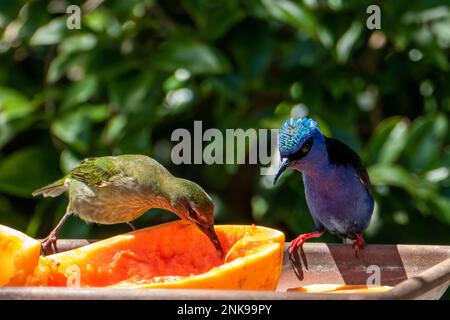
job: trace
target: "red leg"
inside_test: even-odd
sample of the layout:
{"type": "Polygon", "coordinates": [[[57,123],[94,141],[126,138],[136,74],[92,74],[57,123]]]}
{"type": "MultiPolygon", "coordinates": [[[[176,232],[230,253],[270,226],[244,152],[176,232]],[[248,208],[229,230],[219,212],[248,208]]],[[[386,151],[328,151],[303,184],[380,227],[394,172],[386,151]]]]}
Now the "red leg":
{"type": "Polygon", "coordinates": [[[296,238],[292,241],[291,242],[289,248],[289,254],[292,254],[294,251],[296,247],[302,247],[305,241],[312,238],[317,238],[323,235],[323,230],[316,230],[316,231],[304,234],[302,234],[296,238]]]}
{"type": "Polygon", "coordinates": [[[362,234],[359,234],[358,233],[356,241],[355,239],[353,243],[353,247],[355,250],[355,255],[357,258],[358,252],[358,251],[362,249],[365,245],[365,241],[363,239],[362,234]]]}

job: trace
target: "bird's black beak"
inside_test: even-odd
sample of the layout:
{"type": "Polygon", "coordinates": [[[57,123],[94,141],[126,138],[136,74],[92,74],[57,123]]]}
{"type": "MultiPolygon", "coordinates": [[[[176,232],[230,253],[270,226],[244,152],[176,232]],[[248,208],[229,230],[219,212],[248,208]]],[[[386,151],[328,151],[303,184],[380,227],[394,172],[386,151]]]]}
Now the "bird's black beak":
{"type": "Polygon", "coordinates": [[[274,180],[273,184],[275,185],[278,179],[281,175],[287,168],[293,164],[293,161],[286,158],[282,163],[279,169],[274,178],[274,180]]]}
{"type": "Polygon", "coordinates": [[[210,227],[205,227],[201,225],[198,224],[197,226],[199,227],[201,231],[207,235],[210,240],[211,240],[220,256],[220,258],[223,258],[223,251],[221,245],[214,228],[214,225],[208,226],[210,227]]]}

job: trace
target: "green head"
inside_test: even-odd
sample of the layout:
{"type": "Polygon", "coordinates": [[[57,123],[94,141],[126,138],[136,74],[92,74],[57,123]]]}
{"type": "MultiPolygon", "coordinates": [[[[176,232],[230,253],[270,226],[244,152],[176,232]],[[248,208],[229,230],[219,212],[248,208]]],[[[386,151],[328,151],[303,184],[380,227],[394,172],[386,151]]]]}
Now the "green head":
{"type": "Polygon", "coordinates": [[[197,184],[188,180],[179,178],[175,178],[174,184],[172,189],[173,193],[170,195],[171,199],[171,205],[178,217],[195,225],[210,238],[220,255],[223,256],[221,245],[214,229],[214,205],[210,196],[197,184]]]}

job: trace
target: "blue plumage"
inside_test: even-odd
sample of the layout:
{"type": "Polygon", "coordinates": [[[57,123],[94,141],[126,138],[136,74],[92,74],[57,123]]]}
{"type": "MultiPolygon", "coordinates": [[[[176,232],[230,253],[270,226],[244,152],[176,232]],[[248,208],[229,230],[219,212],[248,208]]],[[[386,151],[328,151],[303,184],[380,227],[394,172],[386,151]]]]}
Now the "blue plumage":
{"type": "Polygon", "coordinates": [[[307,118],[303,118],[296,120],[292,117],[289,121],[284,123],[279,133],[279,149],[281,157],[282,158],[288,157],[289,155],[293,154],[297,151],[299,147],[303,145],[307,138],[311,137],[315,131],[318,131],[317,123],[313,120],[307,118]]]}
{"type": "Polygon", "coordinates": [[[373,211],[374,201],[371,192],[371,186],[369,177],[357,153],[343,143],[336,139],[325,137],[320,131],[315,121],[307,118],[297,119],[291,119],[283,125],[279,133],[279,146],[280,156],[284,160],[275,177],[274,183],[288,167],[302,172],[305,189],[306,200],[316,227],[316,231],[301,235],[291,242],[290,252],[304,243],[307,239],[321,236],[325,229],[339,237],[353,239],[355,250],[358,251],[364,244],[361,234],[367,228],[373,211]]]}

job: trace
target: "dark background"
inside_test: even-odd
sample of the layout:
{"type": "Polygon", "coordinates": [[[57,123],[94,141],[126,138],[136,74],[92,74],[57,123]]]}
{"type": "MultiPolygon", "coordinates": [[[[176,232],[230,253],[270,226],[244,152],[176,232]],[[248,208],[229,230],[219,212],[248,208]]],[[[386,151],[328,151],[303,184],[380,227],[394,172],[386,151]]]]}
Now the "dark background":
{"type": "MultiPolygon", "coordinates": [[[[237,1],[215,0],[147,1],[1,1],[0,7],[0,223],[23,231],[33,237],[44,237],[61,217],[67,204],[67,198],[33,199],[30,192],[59,178],[85,157],[129,153],[151,155],[176,175],[196,181],[212,195],[217,207],[216,223],[255,223],[281,229],[290,238],[313,229],[312,221],[305,203],[300,175],[293,172],[284,175],[274,189],[271,176],[260,176],[260,165],[173,165],[170,159],[171,135],[176,128],[193,129],[193,120],[203,120],[203,128],[277,128],[292,115],[314,117],[324,133],[342,140],[360,153],[372,179],[376,201],[375,213],[365,236],[368,243],[448,244],[450,239],[450,136],[448,126],[450,110],[450,9],[447,1],[433,1],[255,0],[237,1]],[[69,4],[79,4],[82,9],[81,30],[67,30],[65,10],[69,4]],[[369,30],[366,26],[368,4],[378,4],[381,8],[381,31],[369,30]]],[[[101,238],[129,230],[128,226],[101,226],[88,224],[72,217],[62,229],[62,237],[101,238]]],[[[174,215],[157,209],[137,220],[140,227],[174,219],[174,215]]],[[[327,234],[321,241],[340,241],[327,234]]]]}

